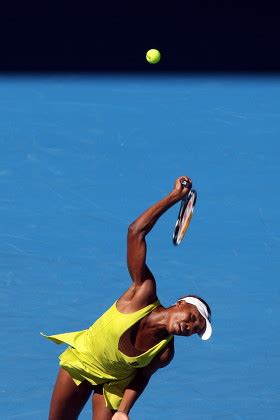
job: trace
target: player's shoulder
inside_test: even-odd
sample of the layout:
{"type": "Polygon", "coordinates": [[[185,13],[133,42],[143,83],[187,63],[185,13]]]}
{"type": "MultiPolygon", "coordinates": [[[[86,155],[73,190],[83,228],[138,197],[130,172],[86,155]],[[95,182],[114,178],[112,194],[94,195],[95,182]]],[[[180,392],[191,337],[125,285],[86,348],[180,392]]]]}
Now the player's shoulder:
{"type": "Polygon", "coordinates": [[[158,354],[155,358],[154,363],[155,364],[157,369],[158,369],[162,368],[166,366],[171,362],[173,358],[175,353],[174,338],[173,336],[170,341],[168,343],[158,354]]]}
{"type": "Polygon", "coordinates": [[[142,368],[142,374],[147,376],[151,376],[153,374],[159,369],[166,367],[172,360],[174,356],[175,351],[174,346],[174,338],[172,338],[168,343],[154,358],[151,363],[144,368],[142,368]]]}
{"type": "Polygon", "coordinates": [[[133,283],[120,297],[117,302],[117,307],[120,311],[124,310],[130,312],[134,312],[146,307],[147,306],[155,303],[158,299],[156,292],[156,288],[148,281],[144,284],[139,286],[133,283]]]}
{"type": "Polygon", "coordinates": [[[163,350],[162,354],[160,356],[160,360],[163,365],[163,367],[169,364],[172,360],[174,356],[175,352],[174,337],[172,337],[172,338],[167,345],[163,350]]]}

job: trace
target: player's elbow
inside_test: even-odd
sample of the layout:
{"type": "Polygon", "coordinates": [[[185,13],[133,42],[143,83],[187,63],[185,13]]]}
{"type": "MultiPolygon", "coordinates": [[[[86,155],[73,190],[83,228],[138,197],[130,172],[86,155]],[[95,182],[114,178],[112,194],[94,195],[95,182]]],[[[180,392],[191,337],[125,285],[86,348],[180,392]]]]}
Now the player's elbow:
{"type": "Polygon", "coordinates": [[[142,237],[143,235],[143,230],[142,230],[140,225],[136,222],[134,222],[130,224],[128,228],[128,237],[134,237],[132,238],[138,237],[142,237]]]}

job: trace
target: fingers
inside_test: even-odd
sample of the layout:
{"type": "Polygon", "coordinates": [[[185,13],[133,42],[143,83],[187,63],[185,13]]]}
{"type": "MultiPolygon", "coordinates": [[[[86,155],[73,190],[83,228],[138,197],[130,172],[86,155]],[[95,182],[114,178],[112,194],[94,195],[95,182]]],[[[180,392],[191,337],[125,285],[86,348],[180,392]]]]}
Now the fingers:
{"type": "Polygon", "coordinates": [[[190,178],[186,176],[182,176],[178,178],[175,183],[175,188],[177,191],[186,192],[186,188],[188,190],[190,190],[192,186],[192,182],[191,178],[190,178]]]}
{"type": "Polygon", "coordinates": [[[185,187],[191,187],[192,185],[192,179],[186,176],[181,176],[179,179],[182,186],[185,187]]]}

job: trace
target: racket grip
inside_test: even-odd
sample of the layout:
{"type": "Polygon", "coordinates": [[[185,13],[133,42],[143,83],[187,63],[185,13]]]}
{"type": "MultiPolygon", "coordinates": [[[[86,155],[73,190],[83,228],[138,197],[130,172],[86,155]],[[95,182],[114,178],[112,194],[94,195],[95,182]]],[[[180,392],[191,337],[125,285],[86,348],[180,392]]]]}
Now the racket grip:
{"type": "Polygon", "coordinates": [[[181,185],[186,188],[191,188],[192,186],[193,185],[185,180],[183,180],[182,182],[181,180],[181,185]]]}

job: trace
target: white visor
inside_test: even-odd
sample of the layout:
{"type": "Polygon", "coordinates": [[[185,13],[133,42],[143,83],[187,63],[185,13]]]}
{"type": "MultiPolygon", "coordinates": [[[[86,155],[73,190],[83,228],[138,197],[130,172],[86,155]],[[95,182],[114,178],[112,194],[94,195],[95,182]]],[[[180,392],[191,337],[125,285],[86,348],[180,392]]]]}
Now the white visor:
{"type": "Polygon", "coordinates": [[[207,340],[211,337],[212,333],[212,327],[210,321],[211,321],[211,317],[209,313],[208,312],[206,305],[199,299],[194,297],[189,296],[178,300],[183,301],[184,301],[193,305],[197,308],[200,314],[202,315],[206,322],[206,326],[203,332],[197,334],[201,337],[202,340],[207,340]]]}

